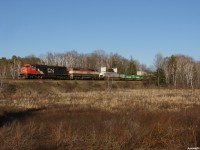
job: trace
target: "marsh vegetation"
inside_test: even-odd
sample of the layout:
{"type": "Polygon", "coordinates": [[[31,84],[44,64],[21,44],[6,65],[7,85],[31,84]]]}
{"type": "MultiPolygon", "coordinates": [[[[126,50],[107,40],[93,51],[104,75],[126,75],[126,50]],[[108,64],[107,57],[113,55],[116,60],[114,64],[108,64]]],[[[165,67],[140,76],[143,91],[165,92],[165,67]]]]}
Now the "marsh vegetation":
{"type": "Polygon", "coordinates": [[[2,150],[11,149],[19,150],[36,149],[57,149],[61,150],[68,149],[157,149],[186,149],[189,147],[198,147],[200,144],[200,90],[182,89],[169,89],[143,88],[137,85],[138,88],[132,84],[135,82],[114,82],[112,88],[108,88],[106,82],[79,82],[75,81],[71,82],[53,81],[39,81],[31,83],[31,81],[8,82],[1,90],[0,99],[0,146],[2,150]]]}

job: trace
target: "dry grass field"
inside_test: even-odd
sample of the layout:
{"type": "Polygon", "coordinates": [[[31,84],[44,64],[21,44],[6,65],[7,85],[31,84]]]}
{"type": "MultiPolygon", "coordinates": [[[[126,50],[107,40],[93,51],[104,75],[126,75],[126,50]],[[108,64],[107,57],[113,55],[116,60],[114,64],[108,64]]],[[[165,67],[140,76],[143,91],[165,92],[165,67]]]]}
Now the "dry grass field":
{"type": "Polygon", "coordinates": [[[200,146],[200,90],[182,89],[168,89],[144,88],[140,82],[130,82],[84,81],[8,81],[0,91],[0,149],[5,150],[25,150],[29,149],[36,150],[43,150],[56,149],[61,150],[70,149],[97,149],[108,150],[112,149],[116,150],[127,149],[186,149],[200,146]]]}

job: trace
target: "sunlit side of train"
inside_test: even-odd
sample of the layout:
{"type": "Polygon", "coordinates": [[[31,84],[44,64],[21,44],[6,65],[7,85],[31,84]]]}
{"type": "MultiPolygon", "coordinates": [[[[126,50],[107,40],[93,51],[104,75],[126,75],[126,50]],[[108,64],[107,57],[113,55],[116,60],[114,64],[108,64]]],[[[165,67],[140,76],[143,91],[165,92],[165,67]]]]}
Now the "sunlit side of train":
{"type": "Polygon", "coordinates": [[[66,67],[56,66],[39,65],[37,64],[25,64],[25,65],[21,67],[21,69],[20,73],[19,78],[30,79],[68,79],[68,72],[66,71],[67,69],[66,67]]]}
{"type": "Polygon", "coordinates": [[[120,80],[142,80],[142,76],[131,74],[118,74],[117,72],[117,68],[108,69],[105,67],[101,67],[101,72],[96,71],[98,70],[83,68],[77,68],[69,67],[69,68],[58,66],[39,65],[37,64],[25,64],[21,69],[19,77],[25,79],[60,79],[79,80],[88,80],[86,79],[97,80],[111,79],[120,80]]]}

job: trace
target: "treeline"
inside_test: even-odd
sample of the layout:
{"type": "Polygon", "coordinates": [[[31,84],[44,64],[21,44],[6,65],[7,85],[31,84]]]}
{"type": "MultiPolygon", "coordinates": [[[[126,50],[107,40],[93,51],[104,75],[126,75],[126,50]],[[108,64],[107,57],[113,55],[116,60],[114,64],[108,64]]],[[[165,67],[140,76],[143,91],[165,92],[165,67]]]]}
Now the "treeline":
{"type": "Polygon", "coordinates": [[[158,86],[163,86],[186,87],[192,87],[190,88],[200,87],[200,62],[196,61],[192,58],[188,56],[184,55],[173,55],[169,57],[163,57],[162,54],[158,54],[155,56],[154,65],[155,69],[148,69],[145,65],[141,64],[137,60],[132,57],[126,58],[122,56],[117,53],[109,53],[109,54],[102,50],[97,50],[90,53],[80,53],[74,50],[71,51],[67,51],[63,53],[53,53],[49,52],[45,54],[40,56],[36,56],[32,55],[31,56],[23,57],[13,56],[11,59],[3,58],[0,59],[0,79],[10,78],[15,79],[18,77],[20,70],[21,66],[26,63],[35,64],[41,64],[57,66],[61,66],[82,68],[86,68],[95,69],[99,71],[102,66],[109,68],[118,68],[118,72],[121,73],[132,74],[136,74],[138,70],[142,71],[146,71],[148,76],[144,78],[146,84],[155,84],[158,86]]]}
{"type": "Polygon", "coordinates": [[[148,69],[144,66],[146,65],[141,64],[136,60],[131,57],[129,59],[122,56],[116,53],[111,53],[107,54],[105,51],[101,50],[94,51],[90,53],[78,53],[77,51],[73,50],[71,51],[67,51],[64,53],[48,53],[37,57],[33,55],[22,58],[22,57],[13,56],[11,59],[1,58],[0,61],[0,78],[11,78],[15,79],[17,78],[19,74],[20,68],[22,65],[27,63],[32,64],[41,64],[57,66],[75,67],[80,68],[86,68],[95,69],[99,71],[101,67],[114,68],[118,68],[118,72],[121,73],[136,74],[137,70],[144,70],[148,69]]]}
{"type": "Polygon", "coordinates": [[[23,57],[18,57],[14,55],[11,59],[8,59],[4,57],[0,58],[0,76],[1,86],[2,84],[2,80],[8,78],[16,79],[19,75],[20,69],[23,64],[28,63],[40,63],[41,61],[38,57],[31,55],[33,56],[29,56],[22,58],[23,57]]]}
{"type": "Polygon", "coordinates": [[[48,53],[40,57],[42,64],[53,65],[63,66],[70,67],[85,68],[89,68],[94,69],[100,71],[100,68],[104,66],[104,67],[111,68],[118,68],[118,72],[123,73],[137,74],[136,73],[136,71],[141,68],[147,68],[143,65],[142,65],[136,60],[131,57],[128,59],[116,53],[111,53],[107,54],[105,51],[101,50],[97,50],[90,53],[78,53],[78,52],[74,50],[72,51],[68,51],[64,53],[48,53]]]}
{"type": "Polygon", "coordinates": [[[156,78],[156,83],[158,86],[167,85],[173,86],[176,87],[192,87],[190,88],[200,87],[200,62],[198,61],[196,61],[191,57],[183,55],[173,55],[169,57],[163,57],[162,54],[157,54],[155,57],[155,64],[156,70],[155,74],[156,78]]]}

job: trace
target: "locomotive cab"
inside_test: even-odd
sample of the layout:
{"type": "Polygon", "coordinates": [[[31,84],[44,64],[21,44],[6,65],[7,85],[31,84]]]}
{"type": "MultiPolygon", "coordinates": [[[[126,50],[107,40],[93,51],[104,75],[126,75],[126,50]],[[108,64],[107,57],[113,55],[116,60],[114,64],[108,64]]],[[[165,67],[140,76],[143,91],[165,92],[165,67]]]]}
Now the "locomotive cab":
{"type": "Polygon", "coordinates": [[[38,78],[42,78],[44,73],[37,68],[36,65],[26,64],[21,68],[20,75],[19,77],[21,78],[30,79],[38,78]]]}

